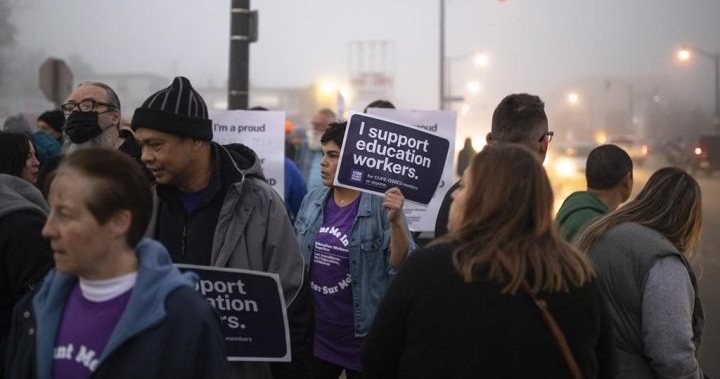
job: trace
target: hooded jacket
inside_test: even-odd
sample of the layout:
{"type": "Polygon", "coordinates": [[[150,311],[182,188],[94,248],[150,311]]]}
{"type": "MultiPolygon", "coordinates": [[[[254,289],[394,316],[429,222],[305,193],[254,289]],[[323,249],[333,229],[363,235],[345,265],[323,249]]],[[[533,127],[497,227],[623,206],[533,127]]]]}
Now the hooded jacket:
{"type": "MultiPolygon", "coordinates": [[[[99,363],[91,378],[228,378],[223,340],[218,319],[211,307],[192,287],[193,280],[191,275],[183,275],[173,266],[164,247],[155,241],[145,239],[135,248],[138,259],[138,277],[127,305],[116,325],[99,359],[99,363]]],[[[8,356],[6,376],[12,378],[50,378],[53,370],[53,350],[69,294],[78,281],[77,277],[52,270],[45,278],[41,287],[30,296],[26,296],[14,311],[10,343],[15,347],[8,356]]]]}
{"type": "MultiPolygon", "coordinates": [[[[0,353],[4,358],[7,345],[7,338],[10,331],[11,319],[13,307],[22,297],[26,293],[39,283],[53,265],[53,260],[51,251],[48,241],[41,237],[41,231],[47,215],[47,205],[39,190],[23,179],[10,175],[0,174],[0,257],[1,261],[0,266],[0,353]]],[[[4,360],[0,360],[0,369],[4,368],[4,360]]]]}
{"type": "MultiPolygon", "coordinates": [[[[257,155],[249,148],[241,144],[220,145],[211,141],[211,152],[213,159],[213,170],[209,184],[195,208],[190,214],[186,213],[178,197],[180,193],[174,187],[159,185],[155,188],[160,201],[156,205],[156,219],[150,229],[158,239],[167,246],[175,263],[187,263],[278,273],[287,307],[291,308],[303,281],[303,260],[294,231],[281,198],[266,182],[257,155]],[[196,261],[185,261],[189,257],[196,261]]],[[[269,365],[255,362],[239,362],[232,365],[233,371],[241,377],[261,378],[270,376],[269,365]]],[[[294,321],[291,313],[290,320],[292,332],[294,321]]]]}
{"type": "Polygon", "coordinates": [[[609,210],[605,204],[595,195],[586,191],[579,191],[571,194],[563,203],[556,216],[556,221],[566,241],[572,241],[576,234],[583,228],[594,220],[606,214],[609,210]]]}

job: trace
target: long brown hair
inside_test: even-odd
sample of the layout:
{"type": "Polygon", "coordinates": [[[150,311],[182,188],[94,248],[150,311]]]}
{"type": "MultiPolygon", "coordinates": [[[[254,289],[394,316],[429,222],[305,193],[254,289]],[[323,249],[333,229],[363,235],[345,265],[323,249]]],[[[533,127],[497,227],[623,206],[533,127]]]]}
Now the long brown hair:
{"type": "Polygon", "coordinates": [[[684,171],[673,167],[666,167],[655,172],[650,178],[636,198],[620,208],[591,224],[577,237],[576,244],[580,250],[587,253],[594,244],[608,231],[618,225],[629,222],[634,222],[652,229],[658,232],[668,239],[677,249],[689,256],[693,255],[698,247],[702,226],[701,190],[696,180],[684,171]]]}
{"type": "Polygon", "coordinates": [[[477,281],[480,269],[487,269],[487,279],[504,284],[503,293],[515,294],[523,280],[528,280],[532,291],[566,292],[572,287],[580,287],[595,275],[588,258],[577,251],[560,237],[552,218],[553,194],[548,178],[536,154],[523,146],[512,144],[497,144],[485,148],[474,157],[469,168],[469,180],[463,184],[467,186],[466,205],[458,228],[435,243],[455,243],[457,247],[453,253],[453,262],[457,271],[466,282],[477,281]]]}

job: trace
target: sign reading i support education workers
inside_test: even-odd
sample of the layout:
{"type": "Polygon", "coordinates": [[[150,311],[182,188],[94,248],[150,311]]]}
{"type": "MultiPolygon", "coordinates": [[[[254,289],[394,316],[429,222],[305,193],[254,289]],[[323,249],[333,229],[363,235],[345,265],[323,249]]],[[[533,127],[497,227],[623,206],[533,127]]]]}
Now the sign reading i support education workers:
{"type": "Polygon", "coordinates": [[[394,120],[411,125],[448,140],[450,144],[445,162],[441,179],[434,196],[428,205],[412,203],[406,203],[403,208],[410,231],[434,231],[437,214],[447,190],[454,184],[454,172],[453,168],[456,134],[456,115],[455,111],[421,110],[409,110],[378,108],[371,108],[367,111],[373,115],[394,120]]]}
{"type": "Polygon", "coordinates": [[[280,111],[262,111],[228,110],[226,111],[210,111],[209,115],[213,123],[213,140],[222,145],[234,143],[241,143],[254,150],[260,160],[266,180],[280,196],[284,197],[284,131],[285,113],[280,111]]]}
{"type": "Polygon", "coordinates": [[[376,194],[383,195],[391,187],[398,187],[407,200],[427,205],[432,198],[442,175],[449,147],[448,140],[429,133],[415,127],[361,113],[353,113],[348,120],[345,136],[334,184],[376,194]]]}
{"type": "Polygon", "coordinates": [[[291,358],[290,342],[286,307],[278,274],[246,270],[181,264],[175,264],[181,272],[192,272],[198,275],[199,279],[194,288],[201,294],[220,315],[228,361],[274,361],[289,362],[291,358]]]}

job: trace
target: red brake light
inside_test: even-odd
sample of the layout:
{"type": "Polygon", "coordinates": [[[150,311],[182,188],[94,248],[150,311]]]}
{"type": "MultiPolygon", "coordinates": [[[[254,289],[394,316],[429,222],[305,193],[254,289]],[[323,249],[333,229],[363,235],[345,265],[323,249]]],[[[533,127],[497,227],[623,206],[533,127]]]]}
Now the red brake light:
{"type": "Polygon", "coordinates": [[[698,156],[702,154],[702,149],[700,147],[696,147],[694,150],[695,155],[699,155],[698,156]]]}

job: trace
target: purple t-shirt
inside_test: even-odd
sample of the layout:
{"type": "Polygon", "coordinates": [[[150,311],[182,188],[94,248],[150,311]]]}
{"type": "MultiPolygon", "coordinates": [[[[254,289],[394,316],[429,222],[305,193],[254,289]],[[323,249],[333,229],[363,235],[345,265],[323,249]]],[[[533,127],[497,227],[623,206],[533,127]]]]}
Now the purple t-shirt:
{"type": "Polygon", "coordinates": [[[315,331],[314,356],[343,367],[358,371],[362,370],[360,355],[363,339],[354,336],[353,302],[349,264],[349,235],[358,211],[359,196],[354,202],[344,207],[338,207],[330,194],[325,208],[323,224],[316,237],[311,264],[311,282],[315,303],[315,331]]]}
{"type": "Polygon", "coordinates": [[[207,186],[206,188],[199,191],[188,193],[179,192],[178,197],[182,204],[185,211],[188,215],[192,213],[195,209],[201,200],[207,190],[207,186]]]}
{"type": "Polygon", "coordinates": [[[96,369],[103,351],[113,331],[129,300],[132,290],[127,291],[119,296],[103,302],[92,302],[83,297],[78,283],[71,292],[66,305],[54,348],[54,360],[53,375],[54,379],[75,378],[88,378],[96,369]]]}

